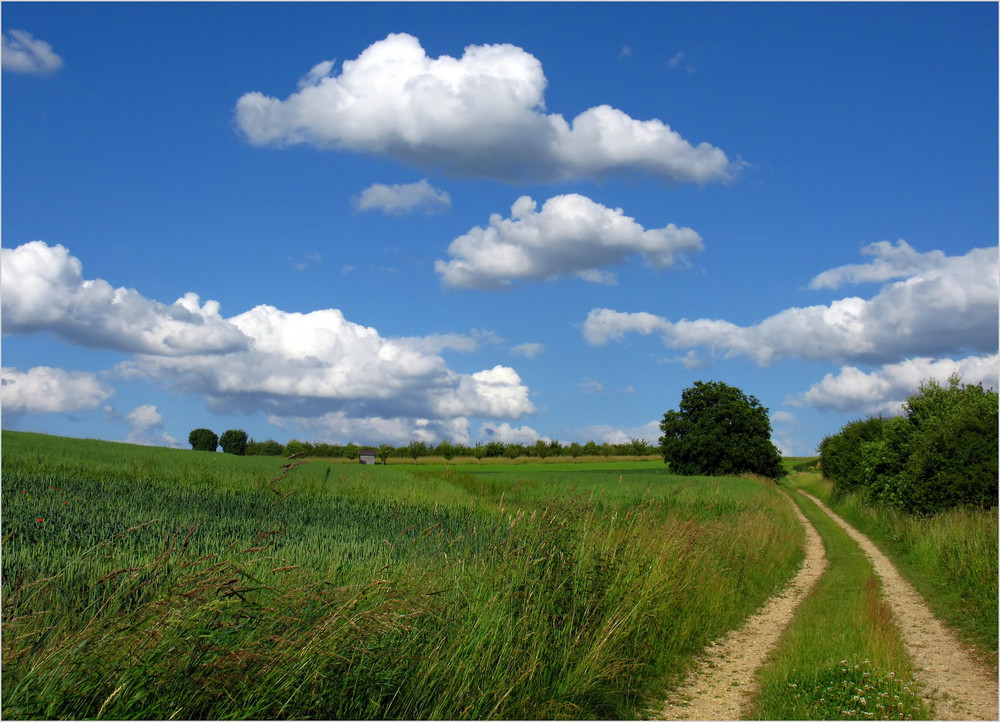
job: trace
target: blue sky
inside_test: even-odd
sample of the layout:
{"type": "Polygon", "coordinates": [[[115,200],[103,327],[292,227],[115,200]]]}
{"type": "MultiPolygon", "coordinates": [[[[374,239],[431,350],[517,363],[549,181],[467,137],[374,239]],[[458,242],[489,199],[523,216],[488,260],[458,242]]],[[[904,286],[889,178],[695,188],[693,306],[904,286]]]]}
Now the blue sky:
{"type": "Polygon", "coordinates": [[[964,381],[998,387],[997,5],[993,3],[681,4],[3,3],[2,226],[3,428],[184,447],[191,428],[245,428],[252,437],[366,444],[450,441],[620,441],[639,436],[656,443],[659,421],[695,380],[723,381],[757,397],[771,412],[774,440],[785,454],[807,455],[850,419],[894,412],[923,379],[960,373],[964,381]]]}

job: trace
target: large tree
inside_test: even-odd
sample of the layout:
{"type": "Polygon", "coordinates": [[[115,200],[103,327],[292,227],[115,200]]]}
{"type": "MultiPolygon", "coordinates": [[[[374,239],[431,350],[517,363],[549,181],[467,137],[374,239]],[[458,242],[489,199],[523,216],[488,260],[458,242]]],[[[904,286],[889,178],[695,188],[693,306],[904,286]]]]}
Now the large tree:
{"type": "Polygon", "coordinates": [[[216,451],[218,444],[218,437],[212,430],[202,428],[192,430],[189,434],[189,441],[193,450],[216,451]]]}
{"type": "Polygon", "coordinates": [[[780,453],[771,441],[771,428],[767,409],[753,396],[747,396],[739,389],[720,382],[698,382],[684,390],[678,410],[667,411],[661,423],[660,451],[673,472],[685,475],[734,475],[750,473],[776,479],[786,475],[781,463],[780,453]]]}
{"type": "Polygon", "coordinates": [[[219,444],[222,448],[224,453],[239,455],[245,455],[248,443],[248,435],[246,431],[241,429],[229,429],[223,433],[219,440],[219,444]]]}

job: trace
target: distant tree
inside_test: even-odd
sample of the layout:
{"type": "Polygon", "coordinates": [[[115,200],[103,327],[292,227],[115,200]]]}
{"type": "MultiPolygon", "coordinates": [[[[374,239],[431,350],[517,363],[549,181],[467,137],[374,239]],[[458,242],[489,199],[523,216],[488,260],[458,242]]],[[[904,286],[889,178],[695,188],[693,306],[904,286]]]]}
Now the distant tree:
{"type": "Polygon", "coordinates": [[[429,451],[425,442],[421,441],[413,441],[407,447],[409,455],[415,460],[420,457],[428,455],[429,451]]]}
{"type": "Polygon", "coordinates": [[[218,442],[222,448],[223,452],[236,455],[245,455],[248,443],[248,436],[247,432],[241,429],[229,429],[219,437],[218,442]]]}
{"type": "Polygon", "coordinates": [[[448,460],[453,459],[459,448],[453,445],[445,437],[438,445],[435,450],[436,455],[438,455],[448,460]]]}
{"type": "Polygon", "coordinates": [[[387,444],[381,444],[378,448],[376,454],[377,459],[381,462],[382,465],[386,465],[388,459],[392,454],[394,450],[393,447],[387,444]]]}
{"type": "Polygon", "coordinates": [[[218,436],[209,429],[199,428],[191,431],[189,435],[189,441],[193,450],[216,451],[219,441],[218,436]]]}
{"type": "Polygon", "coordinates": [[[753,396],[747,396],[739,389],[720,382],[696,381],[694,386],[684,390],[678,411],[667,411],[661,423],[660,451],[673,472],[685,475],[733,475],[751,473],[775,479],[785,476],[780,454],[772,442],[768,410],[753,396]]]}

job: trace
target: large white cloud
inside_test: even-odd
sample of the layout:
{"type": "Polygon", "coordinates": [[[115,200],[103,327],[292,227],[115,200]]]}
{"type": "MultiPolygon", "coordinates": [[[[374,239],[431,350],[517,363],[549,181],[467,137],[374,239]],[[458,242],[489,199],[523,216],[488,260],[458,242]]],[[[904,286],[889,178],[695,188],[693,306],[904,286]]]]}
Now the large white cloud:
{"type": "Polygon", "coordinates": [[[281,146],[304,143],[326,148],[374,153],[457,174],[514,181],[540,181],[639,172],[678,182],[706,183],[731,178],[735,168],[723,151],[706,143],[692,145],[660,120],[637,121],[619,110],[603,105],[588,109],[568,123],[562,115],[545,113],[544,91],[547,83],[539,60],[521,48],[508,44],[466,46],[462,57],[428,57],[418,39],[408,34],[392,34],[368,47],[354,60],[344,61],[339,75],[334,73],[334,61],[318,63],[300,82],[298,91],[283,100],[252,91],[239,98],[235,111],[237,124],[251,144],[281,146]]]}
{"type": "Polygon", "coordinates": [[[828,374],[805,392],[789,399],[790,405],[806,405],[827,410],[846,411],[869,415],[893,415],[901,413],[906,398],[917,392],[921,382],[934,379],[943,384],[954,374],[958,374],[964,384],[982,384],[986,388],[1000,388],[1000,356],[993,354],[984,356],[973,356],[957,360],[951,359],[913,358],[887,365],[871,372],[866,372],[854,366],[843,366],[836,375],[828,374]]]}
{"type": "Polygon", "coordinates": [[[610,209],[582,195],[566,193],[545,201],[540,212],[533,198],[522,196],[512,205],[510,219],[493,214],[487,228],[476,227],[454,240],[449,247],[450,261],[439,260],[434,264],[445,285],[457,288],[497,289],[507,286],[513,281],[536,281],[572,274],[593,282],[614,282],[614,275],[601,269],[622,263],[631,255],[641,255],[648,266],[658,269],[672,266],[681,255],[701,250],[702,240],[694,230],[669,224],[663,228],[646,230],[620,209],[610,209]]]}
{"type": "Polygon", "coordinates": [[[247,346],[247,338],[219,315],[219,303],[208,300],[202,305],[196,294],[190,292],[170,305],[146,299],[133,289],[115,288],[102,279],[88,280],[83,278],[81,262],[61,245],[50,246],[42,241],[33,241],[11,249],[0,249],[0,267],[3,279],[2,309],[4,333],[28,334],[40,331],[49,331],[66,340],[86,347],[168,355],[179,355],[226,352],[247,346]]]}
{"type": "MultiPolygon", "coordinates": [[[[443,346],[441,339],[385,339],[374,329],[347,321],[339,310],[327,309],[306,313],[288,313],[264,304],[228,320],[250,340],[249,348],[222,356],[190,356],[176,357],[141,355],[119,367],[123,374],[148,377],[181,391],[205,396],[211,406],[221,411],[263,411],[285,417],[316,417],[338,412],[351,419],[429,419],[444,420],[476,416],[495,418],[516,418],[534,411],[527,388],[513,369],[501,366],[467,375],[450,370],[442,357],[426,349],[443,346]]],[[[453,340],[444,346],[464,347],[453,340]]]]}
{"type": "MultiPolygon", "coordinates": [[[[109,348],[136,353],[134,358],[119,365],[116,373],[124,378],[143,377],[178,391],[203,396],[211,408],[226,412],[265,412],[277,418],[327,419],[326,428],[337,428],[337,418],[360,428],[436,429],[453,434],[468,426],[468,417],[511,420],[534,412],[527,387],[514,369],[500,365],[472,373],[453,372],[439,354],[442,350],[473,351],[481,342],[496,344],[501,340],[489,330],[406,338],[383,338],[376,329],[349,322],[337,308],[304,313],[289,313],[265,304],[233,317],[223,318],[215,301],[201,305],[192,293],[170,306],[142,297],[136,290],[112,288],[107,282],[83,280],[82,264],[63,247],[34,242],[11,250],[3,249],[3,332],[50,331],[73,343],[92,348],[109,348]]],[[[88,409],[100,401],[95,378],[71,376],[53,369],[45,378],[75,382],[88,409]]],[[[5,371],[4,402],[10,394],[12,408],[26,407],[27,380],[5,371]]],[[[153,418],[151,408],[142,408],[142,417],[129,418],[131,424],[153,418]]],[[[33,377],[33,389],[43,380],[33,377]]]]}
{"type": "Polygon", "coordinates": [[[49,43],[35,38],[27,31],[13,29],[2,35],[2,51],[0,51],[0,64],[4,70],[30,74],[48,74],[56,71],[62,66],[63,61],[53,50],[49,43]]]}
{"type": "Polygon", "coordinates": [[[94,374],[86,372],[71,371],[41,366],[22,371],[11,367],[3,367],[0,379],[2,408],[4,413],[62,413],[93,409],[114,393],[113,389],[94,374]]]}
{"type": "MultiPolygon", "coordinates": [[[[593,346],[620,339],[629,333],[658,334],[669,348],[703,348],[726,357],[746,355],[762,366],[784,357],[826,361],[855,361],[867,363],[893,363],[910,356],[936,356],[995,351],[998,344],[998,249],[981,247],[961,256],[948,256],[938,252],[924,254],[919,264],[910,265],[903,280],[885,284],[873,298],[847,297],[825,305],[786,309],[755,325],[743,327],[718,318],[674,321],[646,312],[625,313],[603,308],[592,309],[584,324],[584,336],[593,346]]],[[[887,274],[876,262],[869,271],[850,266],[818,276],[821,285],[855,279],[873,279],[887,274]]],[[[889,273],[890,278],[905,273],[901,270],[889,273]]]]}

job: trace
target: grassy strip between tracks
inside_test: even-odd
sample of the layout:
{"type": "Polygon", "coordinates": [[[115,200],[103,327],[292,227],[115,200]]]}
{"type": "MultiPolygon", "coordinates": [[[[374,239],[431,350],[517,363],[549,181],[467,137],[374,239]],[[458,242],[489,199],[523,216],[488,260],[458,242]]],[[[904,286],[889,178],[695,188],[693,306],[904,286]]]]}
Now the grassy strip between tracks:
{"type": "Polygon", "coordinates": [[[892,509],[871,507],[863,503],[857,494],[835,495],[832,483],[813,473],[797,475],[791,483],[817,496],[849,523],[873,540],[924,598],[937,616],[958,632],[968,642],[976,647],[980,656],[996,667],[998,644],[998,510],[956,509],[929,516],[916,516],[892,509]]]}
{"type": "Polygon", "coordinates": [[[803,601],[782,640],[758,675],[759,691],[754,702],[752,719],[930,719],[912,677],[912,668],[890,610],[882,596],[881,585],[870,564],[856,543],[813,503],[792,490],[790,494],[822,536],[829,565],[811,594],[803,601]]]}

